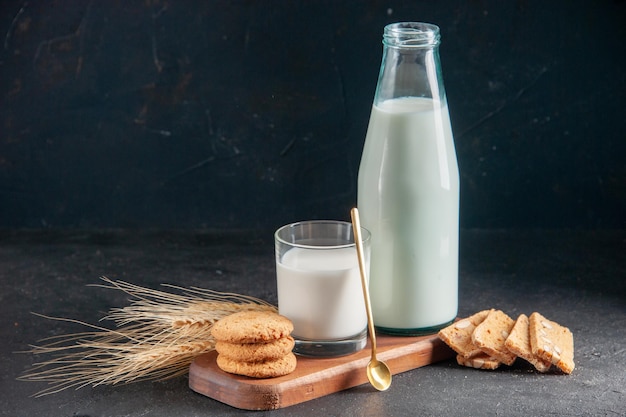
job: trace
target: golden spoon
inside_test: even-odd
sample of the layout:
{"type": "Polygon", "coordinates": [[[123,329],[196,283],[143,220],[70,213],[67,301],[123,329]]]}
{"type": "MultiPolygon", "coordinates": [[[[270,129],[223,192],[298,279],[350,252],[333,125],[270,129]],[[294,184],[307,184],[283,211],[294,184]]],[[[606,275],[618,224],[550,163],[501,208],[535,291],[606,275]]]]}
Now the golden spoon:
{"type": "Polygon", "coordinates": [[[366,310],[368,323],[368,330],[371,342],[371,359],[367,366],[367,375],[370,382],[373,387],[380,391],[384,391],[388,389],[391,384],[392,376],[390,369],[384,362],[377,360],[376,355],[376,338],[370,300],[368,287],[366,279],[365,266],[361,234],[361,230],[358,210],[356,207],[351,210],[351,214],[359,265],[362,287],[366,310]]]}

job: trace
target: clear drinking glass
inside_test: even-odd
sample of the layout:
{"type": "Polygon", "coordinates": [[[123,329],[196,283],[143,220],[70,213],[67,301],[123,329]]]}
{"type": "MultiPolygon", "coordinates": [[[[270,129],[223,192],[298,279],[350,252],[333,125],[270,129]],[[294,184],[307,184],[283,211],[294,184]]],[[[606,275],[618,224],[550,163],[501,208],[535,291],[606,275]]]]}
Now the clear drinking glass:
{"type": "MultiPolygon", "coordinates": [[[[294,352],[303,356],[320,357],[329,357],[347,355],[361,350],[366,345],[367,329],[367,317],[364,303],[352,224],[346,221],[304,221],[283,226],[275,232],[275,246],[279,313],[289,318],[294,324],[292,335],[295,340],[294,352]]],[[[362,228],[362,235],[366,268],[369,269],[370,242],[370,232],[362,228]]]]}

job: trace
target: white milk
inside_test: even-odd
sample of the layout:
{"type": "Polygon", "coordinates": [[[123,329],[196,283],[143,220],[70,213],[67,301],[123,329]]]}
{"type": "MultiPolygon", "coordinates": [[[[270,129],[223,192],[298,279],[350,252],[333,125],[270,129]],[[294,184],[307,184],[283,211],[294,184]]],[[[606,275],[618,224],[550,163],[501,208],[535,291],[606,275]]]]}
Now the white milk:
{"type": "Polygon", "coordinates": [[[429,99],[412,97],[388,100],[373,106],[359,172],[358,189],[358,204],[362,225],[371,232],[370,291],[375,326],[397,329],[416,329],[440,325],[456,318],[458,302],[458,242],[459,176],[447,105],[429,99]]]}
{"type": "Polygon", "coordinates": [[[277,280],[279,313],[289,318],[294,324],[292,335],[296,338],[319,340],[341,339],[353,336],[366,329],[367,321],[355,247],[324,249],[324,250],[293,248],[284,254],[281,262],[277,262],[277,280]]]}

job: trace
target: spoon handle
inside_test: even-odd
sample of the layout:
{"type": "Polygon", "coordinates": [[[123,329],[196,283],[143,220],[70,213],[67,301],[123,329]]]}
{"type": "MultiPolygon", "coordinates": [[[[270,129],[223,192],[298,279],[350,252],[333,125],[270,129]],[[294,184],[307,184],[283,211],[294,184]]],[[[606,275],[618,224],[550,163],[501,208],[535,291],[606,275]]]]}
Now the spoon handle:
{"type": "Polygon", "coordinates": [[[366,276],[366,268],[364,258],[363,247],[362,242],[360,221],[358,209],[356,207],[351,210],[351,215],[357,253],[363,293],[364,298],[368,324],[368,329],[370,336],[371,344],[372,358],[375,358],[376,354],[376,338],[373,318],[371,308],[370,296],[366,276]]]}

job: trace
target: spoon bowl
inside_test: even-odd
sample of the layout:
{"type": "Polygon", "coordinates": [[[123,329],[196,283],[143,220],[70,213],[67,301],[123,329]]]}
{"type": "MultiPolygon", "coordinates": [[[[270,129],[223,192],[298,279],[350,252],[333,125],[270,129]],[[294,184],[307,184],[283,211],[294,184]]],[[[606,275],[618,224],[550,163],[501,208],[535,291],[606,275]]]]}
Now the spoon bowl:
{"type": "Polygon", "coordinates": [[[367,377],[373,387],[380,391],[385,391],[391,386],[392,375],[390,369],[383,361],[379,361],[376,357],[376,337],[367,282],[365,270],[359,213],[357,208],[353,208],[351,211],[353,230],[357,252],[361,281],[368,322],[368,331],[371,343],[371,359],[367,366],[367,377]]]}
{"type": "Polygon", "coordinates": [[[367,375],[370,382],[373,387],[380,391],[384,391],[388,389],[391,383],[392,375],[387,365],[383,362],[374,358],[367,364],[367,375]]]}

